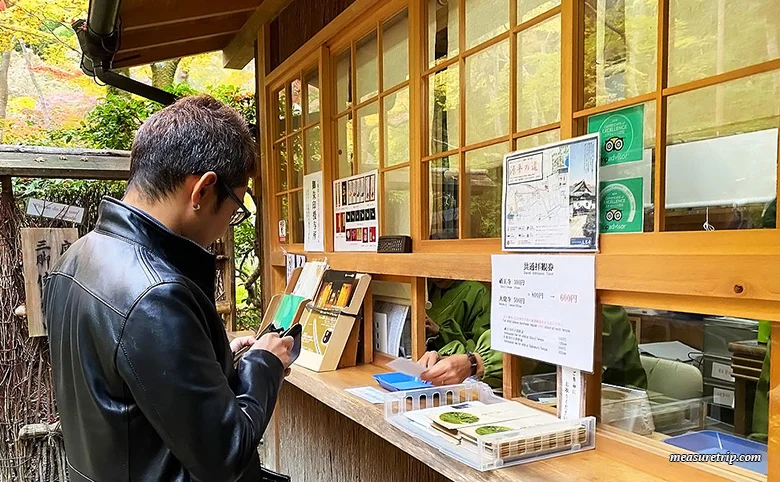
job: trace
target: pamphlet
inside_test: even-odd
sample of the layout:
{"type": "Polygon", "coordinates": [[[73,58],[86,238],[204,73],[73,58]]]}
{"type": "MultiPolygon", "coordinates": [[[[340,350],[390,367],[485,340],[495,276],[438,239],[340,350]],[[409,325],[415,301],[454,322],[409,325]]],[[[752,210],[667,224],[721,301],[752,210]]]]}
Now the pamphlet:
{"type": "Polygon", "coordinates": [[[373,404],[377,404],[384,403],[384,399],[385,393],[374,387],[360,387],[348,388],[344,390],[349,393],[365,400],[373,404]]]}

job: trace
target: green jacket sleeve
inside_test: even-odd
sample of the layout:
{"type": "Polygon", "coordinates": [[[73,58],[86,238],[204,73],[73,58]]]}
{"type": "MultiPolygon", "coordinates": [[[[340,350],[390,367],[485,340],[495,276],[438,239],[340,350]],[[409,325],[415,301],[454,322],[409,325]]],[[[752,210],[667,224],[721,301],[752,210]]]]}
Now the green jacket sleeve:
{"type": "Polygon", "coordinates": [[[628,315],[623,307],[611,306],[603,306],[602,311],[602,359],[604,371],[601,378],[604,383],[626,387],[633,387],[641,389],[647,389],[647,376],[641,363],[637,339],[628,320],[628,315]]]}

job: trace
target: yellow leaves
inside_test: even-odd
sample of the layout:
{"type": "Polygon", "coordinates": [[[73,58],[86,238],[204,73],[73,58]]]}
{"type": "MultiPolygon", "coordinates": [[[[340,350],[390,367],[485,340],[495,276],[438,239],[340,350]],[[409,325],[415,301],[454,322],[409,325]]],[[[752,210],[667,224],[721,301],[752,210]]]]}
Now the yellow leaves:
{"type": "Polygon", "coordinates": [[[15,114],[23,111],[24,110],[31,110],[35,109],[36,105],[36,99],[33,97],[28,96],[24,97],[16,97],[9,99],[8,106],[8,114],[15,114]]]}

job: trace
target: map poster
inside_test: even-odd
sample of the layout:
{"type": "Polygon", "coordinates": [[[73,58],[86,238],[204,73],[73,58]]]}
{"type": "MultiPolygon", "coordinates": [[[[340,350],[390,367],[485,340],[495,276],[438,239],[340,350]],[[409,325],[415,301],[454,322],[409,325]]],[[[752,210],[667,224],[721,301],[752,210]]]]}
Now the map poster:
{"type": "Polygon", "coordinates": [[[600,182],[599,198],[600,206],[599,228],[601,233],[631,233],[642,232],[644,223],[643,194],[643,177],[634,178],[600,182]]]}
{"type": "Polygon", "coordinates": [[[370,172],[336,180],[334,184],[334,251],[376,251],[379,233],[378,200],[377,185],[378,171],[374,170],[370,172]]]}
{"type": "Polygon", "coordinates": [[[511,254],[513,255],[492,255],[491,324],[491,345],[493,349],[552,364],[564,366],[589,372],[593,372],[594,348],[594,333],[596,309],[595,290],[595,255],[511,254]]]}
{"type": "Polygon", "coordinates": [[[598,134],[593,134],[528,150],[507,154],[504,159],[504,177],[502,201],[502,233],[503,251],[597,251],[598,227],[597,177],[599,153],[598,148],[598,134]]]}
{"type": "Polygon", "coordinates": [[[640,104],[588,117],[588,133],[600,133],[601,166],[605,166],[642,160],[644,136],[643,124],[644,118],[644,104],[640,104]]]}

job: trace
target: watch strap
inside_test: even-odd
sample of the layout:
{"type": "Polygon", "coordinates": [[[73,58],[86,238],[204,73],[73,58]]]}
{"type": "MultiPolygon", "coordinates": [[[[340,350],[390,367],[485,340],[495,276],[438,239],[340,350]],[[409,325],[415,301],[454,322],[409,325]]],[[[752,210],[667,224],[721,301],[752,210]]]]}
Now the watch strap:
{"type": "Polygon", "coordinates": [[[473,352],[467,352],[468,359],[470,364],[470,376],[476,376],[478,368],[478,366],[476,356],[473,352]]]}

